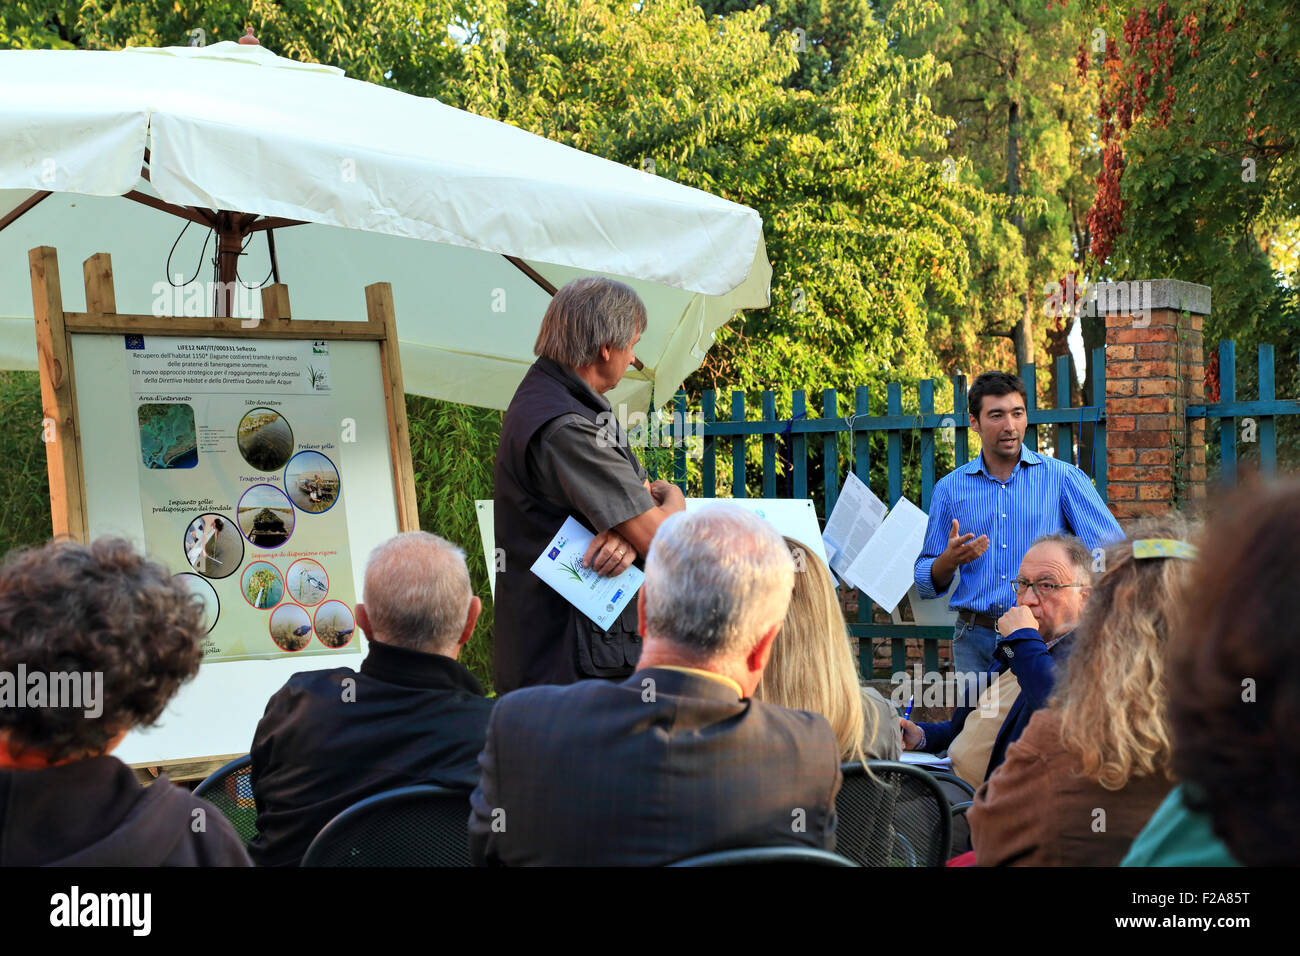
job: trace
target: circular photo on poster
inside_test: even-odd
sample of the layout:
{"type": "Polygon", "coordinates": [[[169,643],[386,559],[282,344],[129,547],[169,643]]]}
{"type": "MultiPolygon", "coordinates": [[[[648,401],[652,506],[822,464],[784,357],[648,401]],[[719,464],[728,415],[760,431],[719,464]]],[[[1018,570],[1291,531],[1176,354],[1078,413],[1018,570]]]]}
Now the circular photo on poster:
{"type": "Polygon", "coordinates": [[[241,419],[237,428],[237,444],[241,455],[248,464],[258,470],[267,472],[280,470],[292,456],[294,441],[292,429],[286,419],[273,409],[259,407],[250,410],[241,419]]]}
{"type": "Polygon", "coordinates": [[[254,608],[268,610],[280,602],[284,593],[284,583],[279,571],[273,564],[263,561],[257,561],[249,564],[245,569],[241,577],[241,589],[244,596],[254,608]]]}
{"type": "Polygon", "coordinates": [[[322,601],[327,594],[329,585],[328,576],[321,564],[313,559],[300,559],[289,566],[286,576],[286,585],[291,599],[304,606],[314,606],[322,601]]]}
{"type": "Polygon", "coordinates": [[[310,640],[312,627],[310,618],[306,609],[295,604],[285,603],[276,608],[272,613],[269,620],[270,634],[274,643],[281,649],[288,652],[297,652],[306,647],[310,640]]]}
{"type": "Polygon", "coordinates": [[[212,579],[221,579],[235,572],[243,560],[244,542],[234,522],[228,517],[213,513],[198,516],[192,520],[185,531],[183,543],[184,552],[189,563],[199,574],[212,579]]]}
{"type": "Polygon", "coordinates": [[[342,601],[330,600],[320,605],[315,614],[314,627],[318,639],[327,647],[334,649],[341,648],[350,642],[354,633],[355,625],[351,611],[342,601]]]}
{"type": "Polygon", "coordinates": [[[279,488],[268,484],[258,484],[250,487],[240,499],[237,508],[239,528],[248,541],[258,547],[267,549],[278,547],[286,542],[293,532],[295,521],[295,512],[289,500],[279,488]]]}
{"type": "Polygon", "coordinates": [[[173,575],[183,584],[188,587],[191,592],[202,599],[204,606],[204,617],[203,624],[206,633],[210,633],[217,622],[220,611],[220,602],[214,587],[202,575],[186,572],[173,575]]]}
{"type": "Polygon", "coordinates": [[[303,451],[295,455],[286,466],[284,477],[284,486],[293,504],[303,511],[311,513],[322,513],[329,510],[337,501],[340,489],[340,482],[337,468],[329,458],[317,451],[303,451]]]}

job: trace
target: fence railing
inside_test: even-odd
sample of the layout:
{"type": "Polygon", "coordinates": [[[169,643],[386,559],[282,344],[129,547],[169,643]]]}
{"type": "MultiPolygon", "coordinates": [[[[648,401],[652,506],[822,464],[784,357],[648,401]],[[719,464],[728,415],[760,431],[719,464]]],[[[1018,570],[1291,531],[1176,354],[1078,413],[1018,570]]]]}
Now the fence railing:
{"type": "Polygon", "coordinates": [[[1187,406],[1187,418],[1219,420],[1220,478],[1224,484],[1231,485],[1237,482],[1237,445],[1244,433],[1258,446],[1261,476],[1275,478],[1277,470],[1277,416],[1300,414],[1300,399],[1277,399],[1275,395],[1274,346],[1259,345],[1257,359],[1258,399],[1253,401],[1238,401],[1237,396],[1235,342],[1224,341],[1219,344],[1219,401],[1212,404],[1187,406]],[[1237,418],[1253,426],[1239,431],[1236,425],[1237,418]]]}
{"type": "MultiPolygon", "coordinates": [[[[730,442],[731,470],[730,498],[747,497],[746,449],[753,437],[761,442],[761,497],[811,498],[823,523],[835,506],[841,484],[840,436],[848,433],[851,462],[844,463],[866,484],[871,485],[872,437],[883,434],[886,494],[881,497],[891,508],[904,494],[903,438],[920,432],[920,508],[928,511],[936,475],[936,434],[953,445],[954,468],[969,462],[965,376],[952,376],[953,413],[935,413],[935,380],[922,380],[917,388],[919,414],[905,414],[902,409],[902,387],[898,382],[886,385],[886,415],[868,415],[870,388],[854,388],[852,410],[846,415],[837,390],[822,390],[820,417],[811,417],[806,389],[792,390],[789,418],[777,418],[775,391],[761,392],[761,418],[748,420],[745,393],[731,392],[728,419],[718,419],[718,394],[710,389],[701,396],[703,445],[700,469],[704,497],[717,497],[718,442],[730,442]],[[787,466],[784,487],[778,488],[777,445],[787,466]],[[813,470],[821,487],[810,487],[810,461],[819,455],[821,467],[813,470]]],[[[1092,449],[1081,467],[1093,477],[1102,500],[1106,501],[1105,372],[1104,348],[1093,349],[1092,405],[1072,408],[1069,357],[1058,358],[1056,408],[1037,408],[1036,369],[1032,364],[1020,368],[1028,394],[1026,445],[1040,451],[1040,428],[1054,428],[1053,449],[1056,456],[1076,464],[1079,447],[1092,449]]],[[[938,641],[951,640],[952,628],[874,623],[874,603],[859,593],[857,621],[848,623],[851,635],[859,640],[859,658],[864,678],[873,676],[873,640],[889,639],[892,671],[906,670],[906,638],[921,639],[926,671],[939,670],[938,641]]],[[[678,433],[682,423],[690,419],[686,394],[680,391],[675,398],[675,420],[668,430],[673,437],[673,480],[685,490],[688,452],[678,433]]]]}

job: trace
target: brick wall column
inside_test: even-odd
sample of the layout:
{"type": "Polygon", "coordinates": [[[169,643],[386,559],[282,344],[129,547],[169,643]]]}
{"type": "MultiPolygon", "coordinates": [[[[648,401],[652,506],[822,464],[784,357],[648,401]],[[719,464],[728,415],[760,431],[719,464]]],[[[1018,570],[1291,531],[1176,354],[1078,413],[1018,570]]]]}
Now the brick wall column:
{"type": "Polygon", "coordinates": [[[1186,421],[1186,406],[1204,403],[1204,363],[1201,325],[1210,311],[1210,287],[1176,280],[1148,280],[1135,282],[1099,284],[1096,303],[1106,320],[1106,395],[1107,486],[1110,509],[1120,521],[1193,505],[1205,496],[1205,453],[1204,420],[1186,421]]]}

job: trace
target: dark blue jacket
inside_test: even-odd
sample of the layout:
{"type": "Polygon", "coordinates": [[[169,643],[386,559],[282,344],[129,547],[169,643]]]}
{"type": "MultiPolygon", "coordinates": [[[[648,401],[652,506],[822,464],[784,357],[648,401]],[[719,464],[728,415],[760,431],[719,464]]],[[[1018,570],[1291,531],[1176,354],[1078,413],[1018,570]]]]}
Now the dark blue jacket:
{"type": "MultiPolygon", "coordinates": [[[[1011,707],[999,731],[992,749],[984,780],[1002,763],[1007,749],[1022,733],[1036,710],[1046,705],[1055,683],[1056,667],[1068,654],[1074,635],[1073,631],[1068,632],[1049,650],[1036,629],[1024,628],[1016,631],[998,643],[994,665],[990,668],[987,686],[991,687],[1009,665],[1020,687],[1019,695],[1011,707]]],[[[950,721],[935,723],[919,723],[926,736],[926,752],[937,753],[948,748],[963,728],[968,716],[976,708],[968,706],[956,709],[950,721]]]]}

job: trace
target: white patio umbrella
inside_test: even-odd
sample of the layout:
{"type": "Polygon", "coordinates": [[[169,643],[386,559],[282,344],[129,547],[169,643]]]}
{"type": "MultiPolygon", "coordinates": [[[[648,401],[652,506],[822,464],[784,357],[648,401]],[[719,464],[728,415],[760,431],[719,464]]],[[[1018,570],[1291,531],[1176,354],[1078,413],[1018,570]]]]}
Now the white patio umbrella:
{"type": "MultiPolygon", "coordinates": [[[[210,46],[116,51],[0,51],[0,367],[34,369],[36,362],[27,249],[55,245],[64,266],[64,308],[85,310],[75,266],[95,252],[112,253],[118,312],[212,315],[211,280],[257,285],[272,276],[288,285],[294,318],[365,320],[363,286],[385,280],[393,286],[406,389],[432,397],[504,409],[532,359],[532,345],[551,290],[581,275],[604,274],[629,283],[646,301],[650,323],[635,351],[645,370],[631,372],[610,398],[636,409],[663,403],[703,359],[715,332],[737,309],[766,306],[770,277],[759,214],[742,206],[439,103],[348,78],[338,68],[293,62],[256,45],[223,42],[210,46]],[[198,280],[177,291],[167,282],[198,280]]],[[[231,315],[260,315],[260,298],[250,293],[242,311],[236,295],[231,315]]]]}

